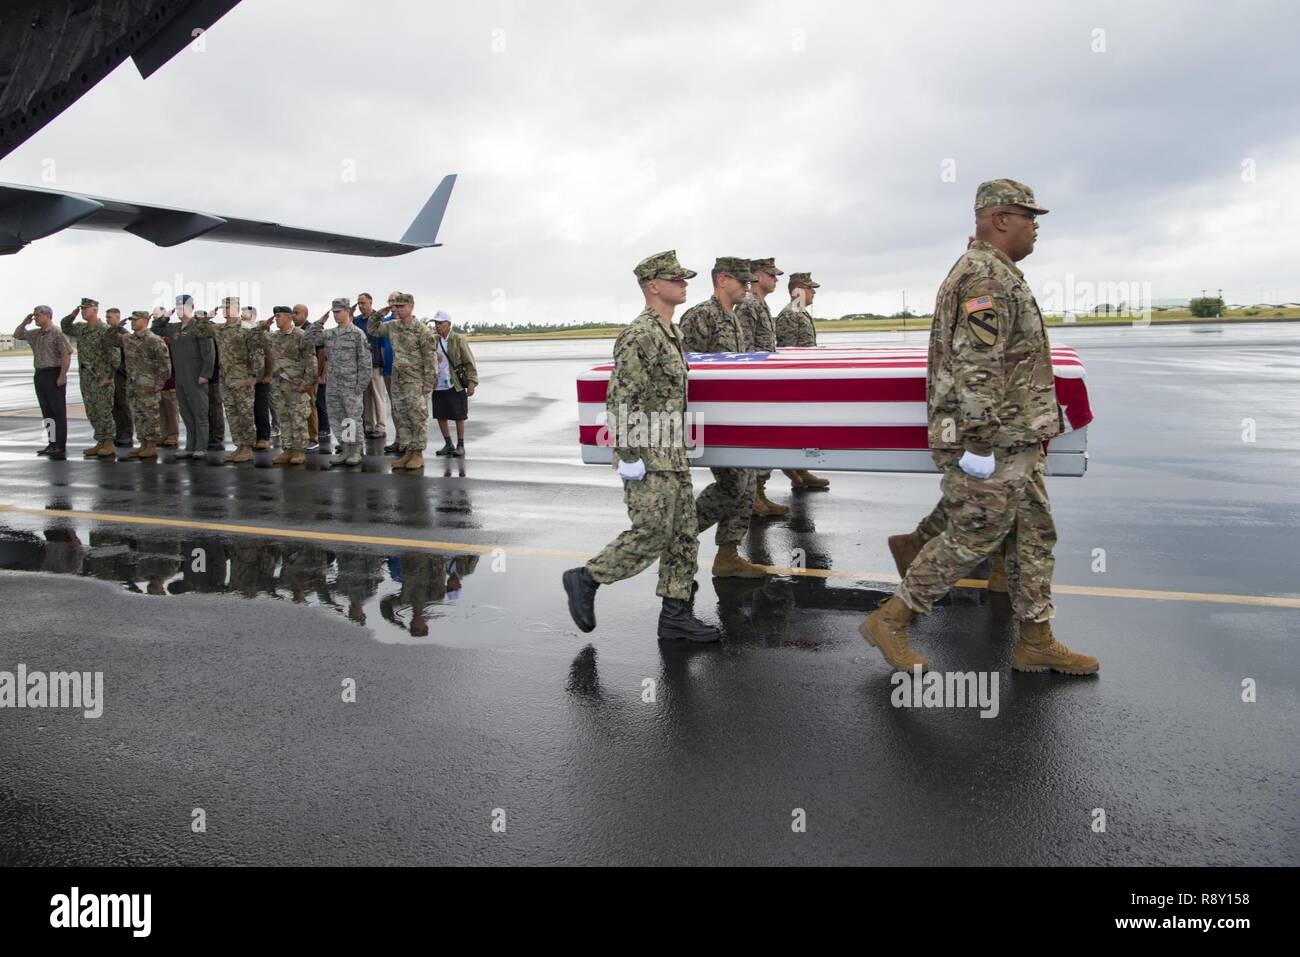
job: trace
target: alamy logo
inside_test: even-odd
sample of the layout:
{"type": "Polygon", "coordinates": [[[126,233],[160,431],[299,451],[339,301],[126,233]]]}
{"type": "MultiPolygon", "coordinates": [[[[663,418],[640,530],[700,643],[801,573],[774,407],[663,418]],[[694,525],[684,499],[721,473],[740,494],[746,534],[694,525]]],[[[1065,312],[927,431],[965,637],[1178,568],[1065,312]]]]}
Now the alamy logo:
{"type": "Polygon", "coordinates": [[[892,706],[899,708],[980,708],[980,718],[995,718],[999,712],[999,672],[928,672],[923,675],[921,665],[914,665],[912,675],[896,671],[891,677],[891,684],[895,686],[890,698],[892,706]]]}
{"type": "Polygon", "coordinates": [[[25,664],[19,662],[15,672],[0,671],[0,708],[63,708],[82,709],[85,719],[99,718],[103,712],[103,672],[54,672],[28,671],[25,664]]]}
{"type": "Polygon", "coordinates": [[[50,925],[55,928],[131,928],[135,937],[149,937],[151,930],[151,894],[81,894],[78,887],[74,886],[69,894],[58,894],[51,898],[50,925]]]}

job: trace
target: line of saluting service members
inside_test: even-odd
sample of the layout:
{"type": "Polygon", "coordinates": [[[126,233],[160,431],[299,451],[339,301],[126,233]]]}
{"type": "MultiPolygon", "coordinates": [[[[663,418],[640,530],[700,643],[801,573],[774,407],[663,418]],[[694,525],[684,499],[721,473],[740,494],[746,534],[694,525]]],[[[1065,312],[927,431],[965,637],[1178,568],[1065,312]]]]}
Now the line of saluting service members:
{"type": "Polygon", "coordinates": [[[383,308],[375,310],[370,294],[333,299],[330,311],[312,323],[306,305],[275,306],[271,317],[258,324],[256,310],[233,297],[224,298],[219,318],[196,310],[191,295],[178,296],[173,310],[132,311],[127,331],[118,309],[109,309],[101,321],[98,302],[88,297],[56,325],[50,306],[37,305],[15,330],[15,338],[30,343],[36,369],[34,383],[43,418],[54,426],[47,446],[36,453],[59,461],[66,457],[67,426],[65,388],[75,339],[82,397],[96,443],[82,451],[85,458],[116,459],[115,446],[132,446],[133,430],[140,443],[126,458],[136,460],[157,459],[159,447],[178,448],[175,459],[206,460],[208,451],[224,451],[226,423],[236,448],[224,455],[223,462],[248,462],[279,433],[281,452],[271,460],[277,466],[305,464],[307,453],[325,449],[334,423],[332,466],[360,466],[366,438],[386,439],[389,404],[398,435],[383,451],[399,456],[392,468],[412,472],[423,469],[430,409],[444,440],[438,456],[463,457],[468,402],[479,382],[475,360],[465,336],[453,330],[450,317],[440,310],[431,322],[414,318],[414,296],[394,291],[383,308]],[[178,415],[185,425],[185,446],[180,450],[178,415]]]}
{"type": "MultiPolygon", "coordinates": [[[[930,661],[912,648],[908,627],[987,556],[1003,559],[1006,589],[1020,628],[1011,663],[1017,671],[1093,674],[1100,670],[1097,658],[1071,651],[1053,635],[1052,578],[1056,535],[1044,480],[1045,442],[1065,429],[1055,390],[1051,349],[1040,309],[1017,263],[1033,251],[1042,209],[1026,184],[1002,178],[980,184],[974,197],[975,234],[939,289],[931,326],[927,371],[929,445],[942,477],[942,499],[912,532],[887,541],[903,582],[857,629],[895,670],[927,669],[930,661]]],[[[598,586],[631,578],[658,561],[659,639],[718,642],[721,632],[693,615],[700,533],[716,523],[718,551],[711,570],[715,577],[762,577],[767,571],[737,554],[754,514],[771,514],[760,473],[751,469],[713,469],[714,482],[694,497],[684,428],[650,435],[622,434],[612,458],[622,480],[631,526],[584,565],[565,571],[562,581],[572,619],[584,633],[596,628],[594,601],[598,586]]],[[[623,415],[683,421],[687,402],[687,352],[742,352],[782,345],[815,345],[816,334],[808,307],[818,286],[807,272],[790,276],[791,304],[773,321],[764,300],[781,274],[773,259],[717,258],[711,273],[713,295],[672,322],[673,312],[686,301],[687,281],[698,275],[680,264],[674,250],[651,255],[633,269],[646,306],[616,341],[606,407],[610,422],[623,415]]],[[[809,483],[808,473],[794,473],[795,485],[809,483]]]]}

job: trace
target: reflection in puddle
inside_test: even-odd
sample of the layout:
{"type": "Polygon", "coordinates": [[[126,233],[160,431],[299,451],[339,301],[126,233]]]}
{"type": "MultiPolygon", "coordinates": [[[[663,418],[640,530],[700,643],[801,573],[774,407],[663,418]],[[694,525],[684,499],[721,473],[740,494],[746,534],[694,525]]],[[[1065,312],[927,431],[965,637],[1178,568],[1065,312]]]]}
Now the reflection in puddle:
{"type": "Polygon", "coordinates": [[[84,576],[121,584],[130,593],[175,597],[190,593],[224,594],[245,599],[277,600],[329,609],[359,625],[373,628],[377,639],[388,642],[438,639],[437,621],[472,618],[481,625],[509,617],[497,606],[466,607],[467,579],[476,571],[481,555],[442,554],[416,548],[387,554],[329,549],[307,542],[209,536],[182,537],[152,532],[137,534],[60,522],[39,533],[0,525],[0,569],[84,576]]]}

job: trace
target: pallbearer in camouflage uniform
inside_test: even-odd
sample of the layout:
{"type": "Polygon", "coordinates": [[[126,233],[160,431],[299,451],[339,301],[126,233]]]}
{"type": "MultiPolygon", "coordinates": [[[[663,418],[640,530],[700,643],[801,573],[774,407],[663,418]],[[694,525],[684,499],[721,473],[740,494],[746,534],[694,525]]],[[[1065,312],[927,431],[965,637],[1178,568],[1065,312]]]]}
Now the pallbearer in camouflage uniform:
{"type": "Polygon", "coordinates": [[[437,384],[437,359],[433,332],[428,327],[414,321],[414,297],[408,293],[396,293],[390,300],[395,321],[384,322],[378,313],[371,314],[366,331],[373,336],[390,338],[393,349],[393,367],[391,386],[392,411],[397,431],[397,443],[404,453],[393,465],[393,469],[419,470],[424,467],[423,452],[427,444],[428,422],[428,399],[437,384]]]}
{"type": "Polygon", "coordinates": [[[99,302],[89,298],[82,298],[79,310],[75,309],[60,321],[63,334],[76,341],[80,387],[86,414],[93,431],[95,444],[83,450],[84,458],[115,458],[115,426],[113,416],[113,380],[119,356],[117,333],[99,318],[99,302]],[[74,322],[79,311],[84,323],[74,322]]]}
{"type": "MultiPolygon", "coordinates": [[[[744,328],[750,351],[767,353],[776,351],[775,322],[766,301],[767,296],[775,289],[777,277],[785,273],[776,266],[774,257],[751,260],[751,271],[755,278],[747,295],[736,307],[736,314],[744,328]]],[[[789,513],[789,507],[769,501],[764,491],[772,470],[764,469],[755,471],[756,489],[752,515],[760,517],[774,517],[789,513]]]]}
{"type": "Polygon", "coordinates": [[[227,297],[223,301],[225,323],[214,326],[221,366],[220,392],[225,414],[236,449],[224,455],[224,461],[238,463],[252,461],[256,435],[254,412],[255,385],[265,369],[264,336],[260,330],[245,327],[242,323],[242,312],[238,297],[227,297]]]}
{"type": "Polygon", "coordinates": [[[276,305],[272,315],[278,331],[265,336],[266,363],[272,382],[272,403],[280,422],[282,452],[271,461],[276,466],[305,464],[312,388],[317,378],[317,362],[314,348],[302,331],[295,326],[292,307],[276,305]]]}
{"type": "MultiPolygon", "coordinates": [[[[738,554],[737,547],[748,532],[755,496],[756,474],[754,469],[714,468],[712,472],[715,480],[701,493],[696,502],[697,529],[702,532],[716,523],[718,551],[712,566],[712,574],[717,577],[762,578],[766,573],[762,567],[749,562],[738,554]]],[[[749,283],[754,279],[748,258],[718,257],[712,272],[714,294],[707,300],[694,306],[683,315],[680,323],[686,352],[709,353],[746,352],[748,344],[743,327],[734,310],[746,294],[749,283]]]]}
{"type": "Polygon", "coordinates": [[[661,640],[680,639],[704,642],[720,641],[720,631],[696,619],[691,609],[698,554],[695,508],[686,443],[687,368],[681,331],[672,322],[673,311],[686,300],[687,281],[697,275],[679,264],[674,249],[647,257],[633,269],[645,300],[645,308],[615,341],[614,362],[607,393],[607,434],[600,439],[613,447],[613,464],[624,483],[624,498],[632,525],[584,566],[566,571],[562,577],[572,618],[584,633],[595,629],[594,598],[597,586],[631,578],[659,560],[658,593],[663,599],[657,634],[661,640]]]}
{"type": "Polygon", "coordinates": [[[1053,637],[1050,621],[1054,614],[1051,591],[1056,536],[1044,479],[1044,441],[1062,432],[1063,420],[1056,398],[1050,345],[1037,303],[1016,263],[1033,252],[1037,231],[1036,217],[1046,213],[1027,186],[1007,179],[982,183],[976,194],[976,236],[939,289],[930,336],[927,379],[930,448],[942,473],[944,528],[912,561],[898,590],[859,626],[860,633],[897,669],[929,664],[911,648],[907,628],[917,613],[929,613],[934,602],[1004,540],[1010,599],[1021,629],[1011,662],[1015,670],[1088,674],[1098,671],[1097,658],[1072,652],[1053,637]]]}
{"type": "Polygon", "coordinates": [[[337,326],[325,330],[326,316],[313,325],[317,331],[317,342],[326,348],[326,396],[332,433],[337,446],[329,464],[354,466],[361,465],[364,440],[364,396],[371,383],[372,355],[367,334],[353,323],[352,304],[348,298],[337,298],[332,301],[331,311],[337,326]]]}
{"type": "Polygon", "coordinates": [[[172,373],[171,362],[166,342],[149,328],[151,316],[147,311],[133,311],[130,318],[132,333],[122,338],[121,344],[126,360],[128,384],[128,398],[136,434],[141,444],[127,456],[131,459],[157,459],[157,444],[162,436],[161,409],[161,394],[172,373]]]}
{"type": "MultiPolygon", "coordinates": [[[[775,321],[777,344],[781,347],[813,347],[817,345],[814,320],[809,308],[820,285],[812,280],[810,273],[792,273],[787,283],[792,302],[781,310],[775,321]]],[[[829,480],[819,477],[805,469],[788,469],[783,472],[791,480],[792,488],[806,490],[820,490],[829,487],[829,480]]]]}

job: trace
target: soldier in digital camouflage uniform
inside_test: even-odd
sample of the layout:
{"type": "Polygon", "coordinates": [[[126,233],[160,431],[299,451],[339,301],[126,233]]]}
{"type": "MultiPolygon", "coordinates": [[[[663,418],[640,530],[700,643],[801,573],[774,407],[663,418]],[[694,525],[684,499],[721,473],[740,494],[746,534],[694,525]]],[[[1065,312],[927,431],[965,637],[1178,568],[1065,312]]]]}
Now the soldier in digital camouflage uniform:
{"type": "MultiPolygon", "coordinates": [[[[718,552],[712,566],[712,574],[717,577],[761,578],[767,575],[763,567],[749,562],[738,554],[737,548],[749,530],[756,490],[756,473],[753,469],[713,468],[714,481],[699,496],[696,502],[697,525],[700,533],[715,524],[718,552]]],[[[739,353],[747,351],[748,345],[743,327],[733,308],[746,296],[748,284],[754,279],[748,259],[719,256],[712,271],[714,293],[709,299],[692,307],[683,315],[680,323],[686,352],[699,353],[739,353]]]]}
{"type": "Polygon", "coordinates": [[[362,464],[364,396],[371,383],[372,353],[366,333],[353,323],[352,304],[348,298],[337,298],[332,301],[331,311],[337,325],[331,329],[323,328],[328,317],[324,317],[313,325],[316,330],[317,342],[326,348],[326,396],[328,404],[328,417],[337,448],[329,464],[355,466],[362,464]]]}
{"type": "MultiPolygon", "coordinates": [[[[775,264],[774,257],[751,260],[751,271],[755,278],[747,295],[736,307],[736,314],[744,330],[750,352],[776,352],[775,321],[765,299],[775,289],[777,277],[784,274],[775,264]]],[[[752,515],[760,517],[774,517],[787,514],[790,507],[771,502],[766,495],[766,485],[772,471],[768,469],[755,471],[755,496],[752,515]]]]}
{"type": "Polygon", "coordinates": [[[242,323],[242,312],[238,297],[228,297],[223,300],[224,323],[214,326],[221,366],[220,393],[235,450],[224,455],[224,461],[238,463],[251,461],[256,440],[254,412],[255,383],[262,377],[265,363],[264,337],[260,329],[247,328],[242,323]]]}
{"type": "MultiPolygon", "coordinates": [[[[808,308],[814,300],[819,283],[813,281],[810,273],[792,273],[788,281],[788,288],[792,301],[780,311],[775,321],[777,345],[781,347],[814,347],[818,344],[814,319],[808,308]]],[[[784,474],[790,479],[793,489],[804,490],[822,490],[829,487],[829,480],[818,476],[805,469],[785,469],[784,474]]]]}
{"type": "Polygon", "coordinates": [[[76,341],[80,388],[86,415],[92,427],[95,444],[83,450],[84,458],[102,457],[115,459],[113,405],[114,378],[119,356],[119,338],[116,330],[104,323],[98,316],[99,302],[89,298],[82,298],[80,307],[61,319],[63,334],[76,341]],[[79,311],[85,322],[75,323],[79,311]]]}
{"type": "Polygon", "coordinates": [[[663,600],[658,626],[660,640],[720,641],[720,631],[696,619],[691,608],[698,557],[696,514],[686,441],[687,367],[682,332],[672,322],[673,311],[686,300],[687,281],[697,275],[680,264],[674,249],[647,257],[633,269],[645,300],[645,308],[615,341],[606,405],[607,422],[599,442],[613,447],[613,464],[623,481],[625,502],[632,525],[585,565],[565,571],[563,578],[570,614],[584,633],[595,629],[594,600],[597,586],[630,578],[659,560],[657,593],[663,600]]]}
{"type": "Polygon", "coordinates": [[[157,444],[162,437],[161,396],[164,386],[173,373],[167,343],[149,328],[151,316],[147,311],[133,311],[130,318],[132,333],[121,338],[121,346],[126,358],[128,399],[136,434],[141,444],[127,456],[132,459],[157,459],[157,444]]]}
{"type": "Polygon", "coordinates": [[[1034,251],[1038,216],[1046,213],[1026,185],[1006,179],[983,182],[976,193],[976,236],[939,289],[930,336],[927,378],[929,445],[942,474],[944,529],[912,560],[900,588],[859,626],[860,633],[898,670],[929,663],[911,648],[907,628],[917,613],[929,613],[933,605],[960,578],[1004,542],[1010,598],[1021,632],[1011,660],[1014,670],[1089,674],[1098,671],[1097,658],[1072,652],[1053,636],[1050,620],[1054,614],[1051,591],[1056,535],[1044,479],[1045,441],[1063,431],[1063,419],[1056,399],[1050,345],[1037,302],[1016,263],[1034,251]]]}
{"type": "Polygon", "coordinates": [[[292,308],[288,306],[275,306],[272,318],[278,330],[265,336],[266,372],[271,376],[272,402],[280,422],[282,452],[271,461],[276,466],[305,464],[312,385],[316,382],[318,371],[315,349],[301,330],[294,325],[292,308]]]}
{"type": "Polygon", "coordinates": [[[397,443],[404,453],[393,465],[393,469],[419,470],[425,466],[423,452],[427,444],[428,422],[428,399],[437,384],[437,358],[433,331],[413,318],[414,297],[408,293],[398,293],[393,298],[392,313],[397,319],[384,323],[378,313],[373,313],[368,321],[367,332],[372,336],[389,338],[393,348],[393,370],[391,380],[392,411],[397,431],[397,443]]]}

